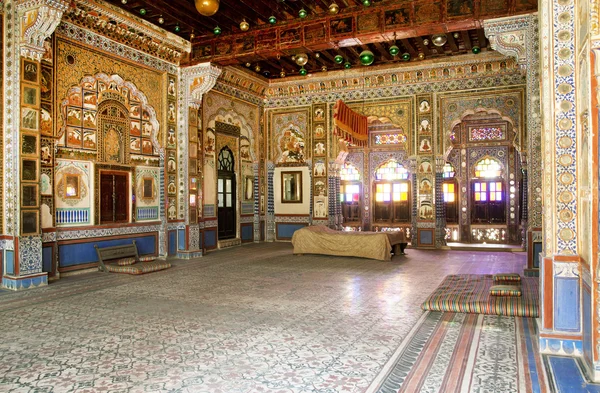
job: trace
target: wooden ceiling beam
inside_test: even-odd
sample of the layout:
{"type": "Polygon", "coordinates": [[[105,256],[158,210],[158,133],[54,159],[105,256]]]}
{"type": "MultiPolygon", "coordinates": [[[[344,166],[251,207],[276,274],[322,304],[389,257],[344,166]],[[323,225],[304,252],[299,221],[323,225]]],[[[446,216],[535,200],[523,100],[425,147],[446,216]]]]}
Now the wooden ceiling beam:
{"type": "Polygon", "coordinates": [[[477,33],[479,46],[481,49],[487,48],[487,40],[483,29],[477,29],[477,33]]]}
{"type": "Polygon", "coordinates": [[[469,33],[469,31],[461,31],[461,36],[462,38],[466,49],[470,51],[472,49],[472,45],[469,33]]]}
{"type": "Polygon", "coordinates": [[[448,40],[448,45],[453,53],[457,53],[459,52],[459,48],[457,44],[453,35],[455,33],[449,33],[447,34],[448,40]]]}
{"type": "Polygon", "coordinates": [[[405,49],[412,57],[416,57],[418,54],[414,47],[413,46],[409,41],[408,39],[401,39],[400,41],[405,49]]]}

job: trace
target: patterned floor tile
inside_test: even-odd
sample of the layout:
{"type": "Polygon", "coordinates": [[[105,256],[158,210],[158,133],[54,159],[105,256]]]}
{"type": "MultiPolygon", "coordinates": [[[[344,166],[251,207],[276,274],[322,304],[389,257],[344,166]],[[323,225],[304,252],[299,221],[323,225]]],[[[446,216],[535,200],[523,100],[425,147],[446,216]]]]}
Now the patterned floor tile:
{"type": "MultiPolygon", "coordinates": [[[[306,255],[293,257],[289,243],[262,243],[243,246],[210,253],[196,260],[175,262],[172,269],[138,277],[94,273],[63,279],[46,287],[25,292],[3,294],[0,303],[0,328],[4,335],[0,343],[0,392],[222,392],[349,393],[366,391],[423,314],[419,306],[447,274],[472,273],[523,272],[525,254],[483,253],[475,257],[469,252],[412,250],[408,256],[387,262],[364,259],[306,255]]],[[[436,374],[443,373],[444,358],[438,358],[436,374]]]]}

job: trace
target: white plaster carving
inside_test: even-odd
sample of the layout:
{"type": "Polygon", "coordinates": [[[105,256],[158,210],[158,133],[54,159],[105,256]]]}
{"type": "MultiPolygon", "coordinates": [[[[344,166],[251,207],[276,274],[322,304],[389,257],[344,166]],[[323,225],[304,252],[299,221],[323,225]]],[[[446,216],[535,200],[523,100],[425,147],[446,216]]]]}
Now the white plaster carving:
{"type": "Polygon", "coordinates": [[[554,261],[553,264],[554,277],[573,278],[577,278],[580,276],[579,267],[579,263],[565,262],[558,262],[554,261]]]}
{"type": "Polygon", "coordinates": [[[44,41],[53,33],[60,21],[64,12],[69,8],[69,2],[62,0],[27,0],[25,1],[17,1],[16,6],[21,25],[23,29],[20,34],[20,51],[21,55],[36,61],[40,61],[46,50],[44,46],[44,41]]]}

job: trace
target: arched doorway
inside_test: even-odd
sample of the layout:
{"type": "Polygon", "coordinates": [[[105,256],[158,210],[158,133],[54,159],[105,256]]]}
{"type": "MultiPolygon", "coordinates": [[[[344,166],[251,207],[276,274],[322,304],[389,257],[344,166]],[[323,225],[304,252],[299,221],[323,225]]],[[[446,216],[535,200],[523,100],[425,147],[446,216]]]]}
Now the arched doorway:
{"type": "Polygon", "coordinates": [[[236,182],[234,156],[229,147],[225,146],[220,151],[218,157],[217,201],[218,203],[218,239],[220,240],[236,238],[236,182]]]}

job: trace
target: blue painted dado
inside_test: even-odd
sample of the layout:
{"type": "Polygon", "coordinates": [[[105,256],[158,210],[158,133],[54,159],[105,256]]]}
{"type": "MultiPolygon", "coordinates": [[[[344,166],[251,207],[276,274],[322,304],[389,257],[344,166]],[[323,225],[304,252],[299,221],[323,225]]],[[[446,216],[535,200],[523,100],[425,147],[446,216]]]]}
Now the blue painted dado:
{"type": "Polygon", "coordinates": [[[185,250],[186,248],[186,233],[185,229],[179,229],[178,232],[178,250],[185,250]]]}
{"type": "Polygon", "coordinates": [[[172,256],[176,255],[177,251],[177,231],[173,230],[168,232],[168,256],[172,256]]]}
{"type": "Polygon", "coordinates": [[[241,240],[244,241],[252,241],[253,239],[253,234],[254,230],[253,229],[253,225],[243,225],[245,226],[241,226],[241,240]]]}
{"type": "Polygon", "coordinates": [[[14,251],[12,250],[7,250],[5,251],[6,269],[5,274],[11,275],[15,274],[14,257],[14,251]]]}
{"type": "Polygon", "coordinates": [[[582,292],[583,296],[582,297],[583,306],[582,304],[583,320],[583,345],[584,357],[587,363],[591,365],[593,362],[593,338],[592,333],[593,333],[592,312],[590,288],[584,283],[584,288],[582,292]]]}
{"type": "Polygon", "coordinates": [[[3,276],[2,281],[2,287],[7,289],[14,290],[21,290],[44,286],[46,286],[48,282],[47,274],[43,273],[30,276],[18,277],[3,276]]]}
{"type": "Polygon", "coordinates": [[[216,236],[217,232],[213,229],[209,229],[209,230],[205,229],[204,232],[204,247],[207,248],[215,248],[217,245],[216,240],[216,236]]]}
{"type": "Polygon", "coordinates": [[[580,306],[579,277],[555,277],[554,305],[555,309],[554,327],[556,331],[580,332],[580,306]]]}
{"type": "Polygon", "coordinates": [[[42,270],[43,272],[52,273],[53,253],[54,248],[52,247],[43,247],[42,252],[42,270]]]}
{"type": "Polygon", "coordinates": [[[307,225],[306,224],[284,223],[276,223],[277,227],[277,239],[280,239],[287,240],[292,238],[294,232],[299,229],[303,228],[307,225]]]}
{"type": "Polygon", "coordinates": [[[139,255],[154,254],[157,248],[156,239],[156,233],[151,234],[140,234],[139,236],[126,238],[103,238],[91,239],[87,242],[66,244],[59,244],[59,267],[65,267],[74,266],[82,264],[97,262],[97,254],[94,245],[98,245],[98,247],[105,247],[129,244],[135,239],[139,255]]]}

